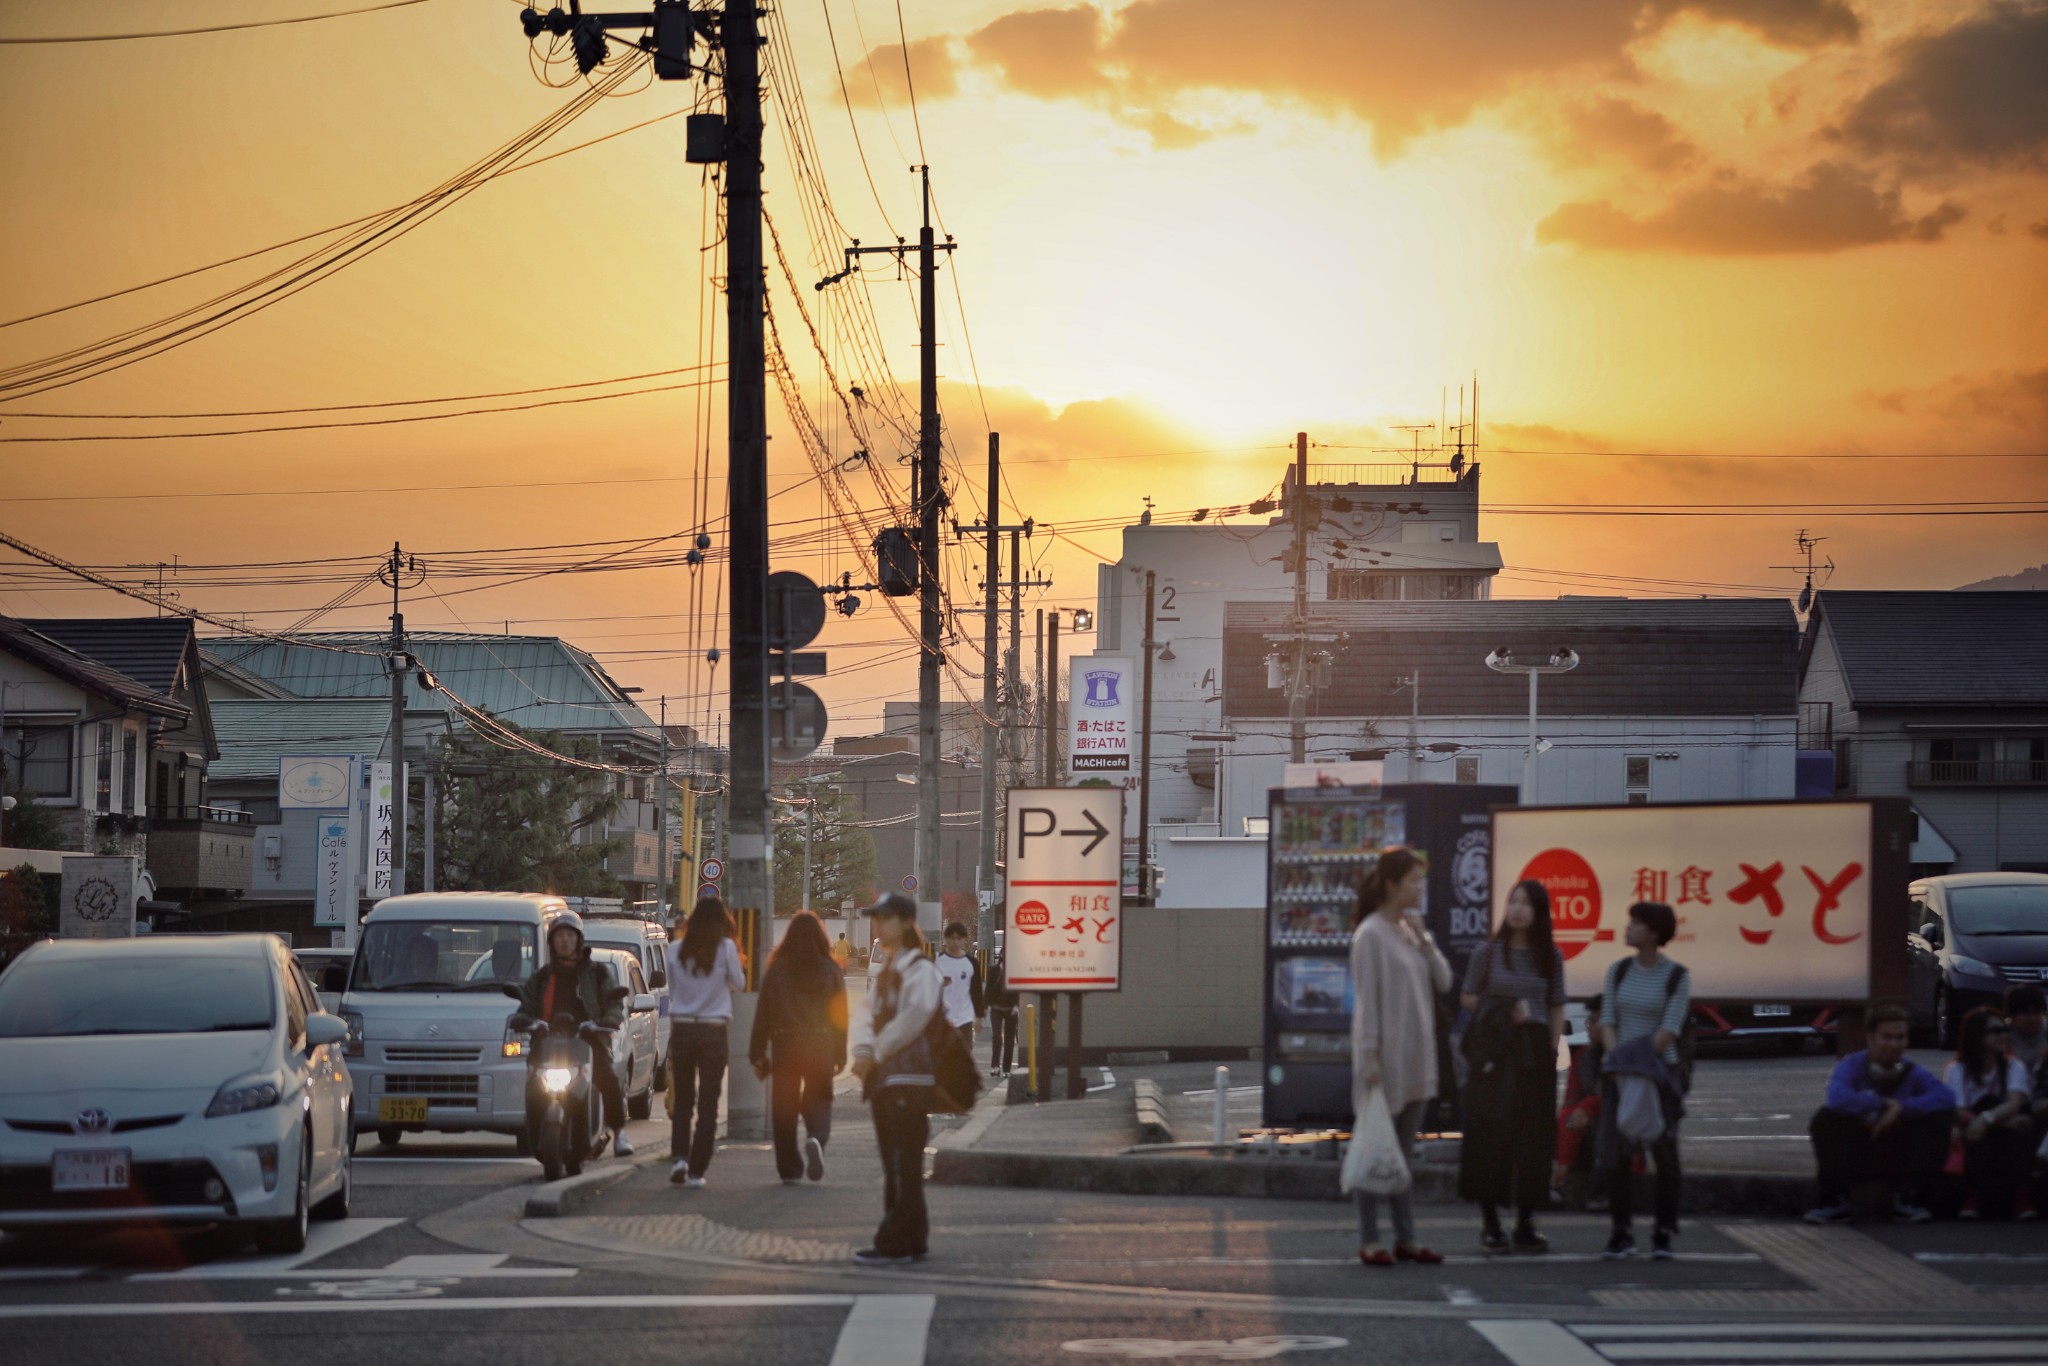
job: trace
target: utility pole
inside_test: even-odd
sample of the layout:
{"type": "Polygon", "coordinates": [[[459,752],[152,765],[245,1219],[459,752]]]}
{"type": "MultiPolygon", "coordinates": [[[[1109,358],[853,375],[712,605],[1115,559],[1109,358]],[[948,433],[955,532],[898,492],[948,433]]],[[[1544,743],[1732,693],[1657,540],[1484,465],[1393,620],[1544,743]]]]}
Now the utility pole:
{"type": "Polygon", "coordinates": [[[1149,830],[1149,801],[1151,766],[1154,643],[1156,589],[1156,572],[1148,568],[1145,572],[1145,618],[1142,645],[1141,723],[1139,773],[1139,796],[1137,866],[1140,896],[1149,897],[1154,893],[1151,886],[1149,830]]]}
{"type": "Polygon", "coordinates": [[[801,894],[802,898],[802,909],[810,909],[812,898],[812,882],[813,848],[815,838],[816,794],[812,792],[806,800],[806,826],[801,894]]]}
{"type": "Polygon", "coordinates": [[[1295,578],[1292,622],[1292,661],[1288,681],[1288,692],[1291,762],[1298,764],[1306,762],[1306,724],[1308,693],[1307,588],[1308,507],[1307,483],[1307,435],[1303,432],[1297,434],[1292,511],[1295,533],[1293,559],[1295,578]]]}
{"type": "Polygon", "coordinates": [[[1048,787],[1057,786],[1061,769],[1058,727],[1057,679],[1059,667],[1059,647],[1060,613],[1056,609],[1048,615],[1046,636],[1045,669],[1041,677],[1041,689],[1043,696],[1043,718],[1042,783],[1048,787]]]}
{"type": "Polygon", "coordinates": [[[386,566],[392,590],[391,637],[388,661],[391,691],[390,746],[393,795],[390,896],[403,894],[407,854],[408,790],[405,762],[405,679],[409,666],[400,601],[401,584],[404,573],[417,569],[417,562],[405,555],[396,541],[386,566]]]}
{"type": "Polygon", "coordinates": [[[669,733],[666,721],[666,695],[659,698],[661,739],[656,791],[657,821],[657,860],[656,919],[665,919],[667,913],[670,848],[668,820],[669,762],[669,733]]]}
{"type": "Polygon", "coordinates": [[[936,271],[928,165],[917,168],[921,177],[923,220],[919,237],[920,320],[920,438],[918,458],[920,633],[919,705],[919,777],[917,826],[921,841],[917,862],[919,923],[934,931],[941,927],[943,915],[941,884],[940,683],[941,648],[939,515],[942,496],[940,476],[940,432],[937,400],[936,271]]]}

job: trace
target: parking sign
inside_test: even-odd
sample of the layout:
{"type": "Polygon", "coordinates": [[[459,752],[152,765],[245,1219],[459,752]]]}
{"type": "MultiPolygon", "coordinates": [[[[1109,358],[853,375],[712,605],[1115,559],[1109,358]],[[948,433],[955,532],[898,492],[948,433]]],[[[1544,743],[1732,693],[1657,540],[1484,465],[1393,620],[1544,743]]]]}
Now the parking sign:
{"type": "Polygon", "coordinates": [[[1008,982],[1013,989],[1040,991],[1114,991],[1120,988],[1122,921],[1120,865],[1125,795],[1120,788],[1011,788],[1007,807],[1008,851],[1005,917],[1008,982]]]}

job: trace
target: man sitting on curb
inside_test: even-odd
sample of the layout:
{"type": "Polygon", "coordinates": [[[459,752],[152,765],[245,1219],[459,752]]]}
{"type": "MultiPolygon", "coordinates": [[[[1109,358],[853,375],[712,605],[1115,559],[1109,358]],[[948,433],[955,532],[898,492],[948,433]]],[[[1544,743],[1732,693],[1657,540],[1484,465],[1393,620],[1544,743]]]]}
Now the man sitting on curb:
{"type": "Polygon", "coordinates": [[[1946,1157],[1956,1101],[1952,1093],[1933,1074],[1904,1058],[1909,1036],[1909,1014],[1902,1006],[1880,1005],[1866,1015],[1867,1049],[1842,1058],[1831,1075],[1824,1103],[1808,1126],[1816,1158],[1819,1205],[1804,1216],[1812,1224],[1844,1222],[1852,1217],[1851,1191],[1859,1184],[1879,1181],[1891,1187],[1893,1218],[1900,1222],[1925,1222],[1930,1216],[1925,1209],[1908,1201],[1923,1183],[1939,1173],[1946,1157]]]}

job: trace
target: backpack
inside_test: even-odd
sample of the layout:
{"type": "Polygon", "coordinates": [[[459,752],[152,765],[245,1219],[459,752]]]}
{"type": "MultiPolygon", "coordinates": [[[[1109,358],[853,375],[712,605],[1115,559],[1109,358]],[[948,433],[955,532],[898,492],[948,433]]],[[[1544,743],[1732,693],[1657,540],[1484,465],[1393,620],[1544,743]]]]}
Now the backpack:
{"type": "Polygon", "coordinates": [[[948,1024],[942,1007],[934,1012],[925,1029],[925,1041],[930,1057],[934,1082],[933,1113],[966,1113],[971,1110],[981,1086],[980,1069],[956,1027],[948,1024]]]}
{"type": "MultiPolygon", "coordinates": [[[[1696,1036],[1691,1014],[1689,1010],[1675,1041],[1675,1050],[1678,1057],[1677,1070],[1682,1090],[1689,1092],[1693,1076],[1696,1053],[1696,1036]]],[[[1689,979],[1689,969],[1673,961],[1674,971],[1666,978],[1666,1002],[1673,996],[1680,981],[1689,979]]],[[[1634,960],[1630,957],[1619,961],[1615,982],[1615,993],[1617,997],[1634,960]]]]}

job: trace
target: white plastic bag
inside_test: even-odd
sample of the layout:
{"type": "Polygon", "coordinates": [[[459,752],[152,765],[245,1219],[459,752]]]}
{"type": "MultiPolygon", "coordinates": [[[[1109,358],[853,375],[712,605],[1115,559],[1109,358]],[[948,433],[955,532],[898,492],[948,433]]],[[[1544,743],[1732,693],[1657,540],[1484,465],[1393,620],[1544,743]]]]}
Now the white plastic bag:
{"type": "Polygon", "coordinates": [[[1340,1186],[1343,1193],[1363,1192],[1375,1195],[1397,1195],[1409,1189],[1411,1173],[1398,1141],[1382,1087],[1373,1087],[1356,1119],[1353,1135],[1347,1147],[1342,1167],[1340,1186]]]}
{"type": "Polygon", "coordinates": [[[1648,1077],[1638,1074],[1622,1074],[1619,1079],[1619,1093],[1616,1114],[1616,1129],[1623,1138],[1637,1145],[1647,1146],[1656,1142],[1665,1133],[1665,1118],[1662,1100],[1657,1084],[1648,1077]]]}

